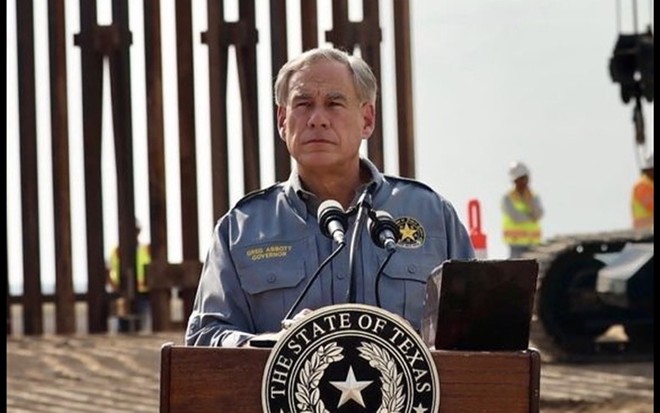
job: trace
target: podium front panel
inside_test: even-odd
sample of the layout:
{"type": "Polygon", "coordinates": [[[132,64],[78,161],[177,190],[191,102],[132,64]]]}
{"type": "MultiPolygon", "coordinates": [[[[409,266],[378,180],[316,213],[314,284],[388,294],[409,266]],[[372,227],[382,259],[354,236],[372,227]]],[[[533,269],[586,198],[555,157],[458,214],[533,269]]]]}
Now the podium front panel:
{"type": "MultiPolygon", "coordinates": [[[[261,396],[262,377],[270,349],[194,347],[166,344],[161,350],[160,413],[258,413],[262,411],[261,396]]],[[[486,352],[432,351],[440,380],[440,413],[471,413],[478,412],[501,413],[539,413],[540,356],[536,350],[529,350],[514,352],[486,352]]]]}

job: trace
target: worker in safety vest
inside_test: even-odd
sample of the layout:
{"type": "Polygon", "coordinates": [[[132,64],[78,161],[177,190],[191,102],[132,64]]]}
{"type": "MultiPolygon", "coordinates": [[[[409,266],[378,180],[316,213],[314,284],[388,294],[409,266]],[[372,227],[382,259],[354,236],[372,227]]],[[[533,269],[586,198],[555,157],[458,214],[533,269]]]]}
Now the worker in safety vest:
{"type": "Polygon", "coordinates": [[[645,159],[641,169],[641,175],[633,187],[631,204],[632,208],[633,222],[633,227],[639,229],[654,228],[654,162],[653,153],[645,159]]]}
{"type": "Polygon", "coordinates": [[[539,222],[543,215],[543,209],[539,196],[533,193],[529,186],[529,170],[526,165],[518,161],[514,161],[509,164],[509,177],[514,186],[510,191],[503,196],[501,204],[502,214],[503,236],[505,241],[510,247],[510,258],[518,258],[531,247],[540,243],[541,239],[541,228],[539,222]]]}
{"type": "MultiPolygon", "coordinates": [[[[149,304],[148,287],[146,276],[146,267],[151,261],[150,246],[147,244],[140,243],[139,237],[141,232],[141,223],[136,218],[136,225],[135,232],[137,244],[136,259],[136,272],[137,290],[135,296],[140,324],[143,329],[150,329],[151,321],[149,304]]],[[[108,271],[108,282],[110,290],[116,293],[120,293],[120,265],[119,246],[115,246],[111,252],[108,271]]],[[[128,310],[125,306],[125,302],[120,297],[121,303],[118,304],[118,311],[120,316],[125,314],[128,310]]]]}

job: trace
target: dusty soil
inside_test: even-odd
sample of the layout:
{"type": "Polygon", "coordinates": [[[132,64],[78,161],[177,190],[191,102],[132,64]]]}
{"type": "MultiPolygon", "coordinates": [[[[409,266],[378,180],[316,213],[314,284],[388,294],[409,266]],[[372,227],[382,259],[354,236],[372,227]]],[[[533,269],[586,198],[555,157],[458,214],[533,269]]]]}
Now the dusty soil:
{"type": "Polygon", "coordinates": [[[595,404],[574,403],[568,402],[561,402],[556,406],[544,406],[544,403],[541,403],[541,413],[653,413],[653,401],[620,400],[595,404]]]}

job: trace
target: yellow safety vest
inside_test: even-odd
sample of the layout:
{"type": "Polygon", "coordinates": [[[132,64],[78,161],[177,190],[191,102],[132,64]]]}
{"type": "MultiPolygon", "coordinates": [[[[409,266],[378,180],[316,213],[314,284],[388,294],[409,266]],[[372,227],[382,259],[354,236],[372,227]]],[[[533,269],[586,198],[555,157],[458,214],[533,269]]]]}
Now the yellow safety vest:
{"type": "Polygon", "coordinates": [[[634,228],[652,228],[654,225],[654,183],[650,178],[645,175],[644,174],[635,185],[633,190],[631,203],[632,203],[633,224],[634,228]]]}
{"type": "MultiPolygon", "coordinates": [[[[526,221],[517,222],[503,209],[503,234],[505,242],[510,245],[523,246],[535,245],[540,244],[541,238],[541,230],[539,222],[531,219],[526,221]]],[[[514,209],[525,214],[529,214],[531,210],[527,203],[522,200],[518,193],[514,190],[507,196],[511,199],[514,209]]]]}
{"type": "MultiPolygon", "coordinates": [[[[136,254],[136,259],[137,273],[136,273],[138,292],[143,293],[148,291],[148,286],[146,276],[145,266],[151,262],[150,249],[148,245],[139,245],[136,254]]],[[[110,277],[112,281],[116,286],[120,285],[120,279],[119,275],[120,271],[119,248],[115,247],[112,252],[111,258],[110,277]]]]}

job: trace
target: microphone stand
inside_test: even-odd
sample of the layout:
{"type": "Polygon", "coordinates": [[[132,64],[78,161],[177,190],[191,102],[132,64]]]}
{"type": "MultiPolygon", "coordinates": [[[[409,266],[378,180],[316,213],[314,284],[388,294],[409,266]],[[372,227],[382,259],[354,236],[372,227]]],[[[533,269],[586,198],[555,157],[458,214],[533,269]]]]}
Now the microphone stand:
{"type": "Polygon", "coordinates": [[[351,238],[351,243],[349,253],[350,282],[347,301],[350,303],[355,303],[356,301],[357,277],[356,272],[356,250],[361,241],[361,237],[368,214],[368,212],[371,208],[371,196],[369,188],[365,189],[357,203],[358,208],[354,231],[351,238]]]}

